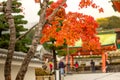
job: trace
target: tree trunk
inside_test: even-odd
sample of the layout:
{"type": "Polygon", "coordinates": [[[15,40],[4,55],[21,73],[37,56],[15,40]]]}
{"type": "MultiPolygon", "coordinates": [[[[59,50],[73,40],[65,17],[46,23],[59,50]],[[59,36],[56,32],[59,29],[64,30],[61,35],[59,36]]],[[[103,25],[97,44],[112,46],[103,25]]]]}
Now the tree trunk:
{"type": "Polygon", "coordinates": [[[54,65],[54,71],[58,69],[57,65],[56,54],[55,49],[53,49],[53,53],[54,65]]]}
{"type": "Polygon", "coordinates": [[[15,28],[14,19],[11,13],[12,9],[11,11],[12,1],[13,0],[8,0],[7,3],[7,5],[5,9],[5,16],[8,22],[9,27],[10,31],[10,43],[9,44],[7,57],[5,63],[4,70],[4,74],[5,80],[11,80],[11,65],[14,51],[15,45],[16,36],[16,32],[15,28]]]}
{"type": "Polygon", "coordinates": [[[47,0],[44,0],[43,2],[43,6],[41,7],[41,11],[39,23],[37,27],[36,26],[35,34],[33,39],[32,44],[24,60],[18,73],[16,77],[16,80],[23,80],[28,68],[29,63],[31,60],[31,58],[33,58],[38,44],[40,37],[40,35],[42,28],[44,25],[46,21],[45,17],[47,5],[47,0]]]}

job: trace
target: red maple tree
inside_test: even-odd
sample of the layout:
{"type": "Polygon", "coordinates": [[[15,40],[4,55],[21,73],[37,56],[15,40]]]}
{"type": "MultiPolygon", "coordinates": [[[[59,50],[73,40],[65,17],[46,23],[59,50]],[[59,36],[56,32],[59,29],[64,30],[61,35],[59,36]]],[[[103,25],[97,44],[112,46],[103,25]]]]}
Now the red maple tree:
{"type": "MultiPolygon", "coordinates": [[[[55,8],[60,7],[59,9],[54,16],[55,17],[53,17],[49,20],[48,21],[45,25],[42,31],[42,36],[40,40],[40,42],[41,44],[45,42],[50,41],[50,40],[52,37],[55,41],[54,45],[56,46],[60,46],[64,44],[65,43],[70,46],[70,45],[74,46],[75,42],[80,39],[82,40],[82,48],[87,50],[91,50],[100,49],[100,47],[99,38],[95,35],[97,34],[96,29],[97,27],[98,29],[98,25],[97,23],[92,16],[85,15],[81,13],[76,12],[72,12],[66,13],[65,11],[65,7],[66,9],[67,5],[65,2],[64,4],[60,6],[60,4],[65,0],[58,0],[57,2],[53,2],[47,9],[46,14],[46,19],[47,19],[49,15],[53,12],[55,8]]],[[[85,7],[85,8],[89,6],[90,6],[99,10],[99,12],[103,12],[103,9],[98,6],[94,3],[93,4],[92,0],[81,0],[79,5],[79,9],[81,9],[85,7]]]]}

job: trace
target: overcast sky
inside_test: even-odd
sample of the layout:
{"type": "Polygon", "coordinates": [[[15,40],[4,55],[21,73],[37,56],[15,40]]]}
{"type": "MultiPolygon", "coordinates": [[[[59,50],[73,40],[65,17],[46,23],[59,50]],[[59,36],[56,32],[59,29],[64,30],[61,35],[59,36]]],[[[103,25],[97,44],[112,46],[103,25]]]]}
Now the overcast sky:
{"type": "MultiPolygon", "coordinates": [[[[68,11],[66,12],[70,11],[77,12],[75,11],[79,12],[89,15],[93,16],[95,18],[106,17],[115,15],[120,17],[120,13],[114,11],[111,5],[113,4],[110,2],[109,1],[111,0],[93,0],[94,2],[102,7],[103,7],[104,11],[104,13],[100,13],[95,9],[90,8],[86,9],[81,9],[83,10],[78,11],[78,7],[77,7],[79,3],[77,3],[81,0],[68,0],[67,2],[68,6],[66,10],[68,11]]],[[[39,3],[35,3],[35,1],[33,0],[18,0],[22,2],[22,6],[25,14],[23,15],[25,15],[25,19],[28,20],[29,24],[28,22],[29,25],[26,26],[30,26],[33,25],[39,21],[39,15],[38,17],[37,13],[39,10],[39,3]]],[[[0,0],[0,1],[4,1],[5,0],[0,0]]]]}

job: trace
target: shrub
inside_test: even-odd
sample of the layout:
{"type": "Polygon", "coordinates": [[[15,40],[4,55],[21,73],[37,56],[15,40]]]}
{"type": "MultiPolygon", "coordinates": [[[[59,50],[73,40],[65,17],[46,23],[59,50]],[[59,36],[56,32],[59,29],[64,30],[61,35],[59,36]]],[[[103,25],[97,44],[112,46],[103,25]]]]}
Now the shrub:
{"type": "Polygon", "coordinates": [[[50,72],[41,68],[36,68],[35,71],[35,75],[37,76],[41,76],[50,75],[50,72]]]}

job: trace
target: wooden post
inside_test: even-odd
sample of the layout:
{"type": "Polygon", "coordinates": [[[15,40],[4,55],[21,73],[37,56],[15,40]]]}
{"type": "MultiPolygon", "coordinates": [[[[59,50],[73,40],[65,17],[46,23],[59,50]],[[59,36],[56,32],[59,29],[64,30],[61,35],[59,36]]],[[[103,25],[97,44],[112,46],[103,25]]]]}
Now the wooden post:
{"type": "Polygon", "coordinates": [[[106,56],[104,52],[102,52],[102,72],[104,72],[105,74],[106,70],[106,56]]]}
{"type": "Polygon", "coordinates": [[[70,66],[73,67],[74,65],[74,59],[72,55],[70,58],[70,63],[71,61],[70,66]]]}
{"type": "Polygon", "coordinates": [[[66,55],[66,63],[65,72],[69,71],[68,70],[67,68],[69,67],[67,67],[68,61],[68,55],[66,55]]]}
{"type": "Polygon", "coordinates": [[[66,55],[66,64],[68,64],[68,55],[66,55]]]}

